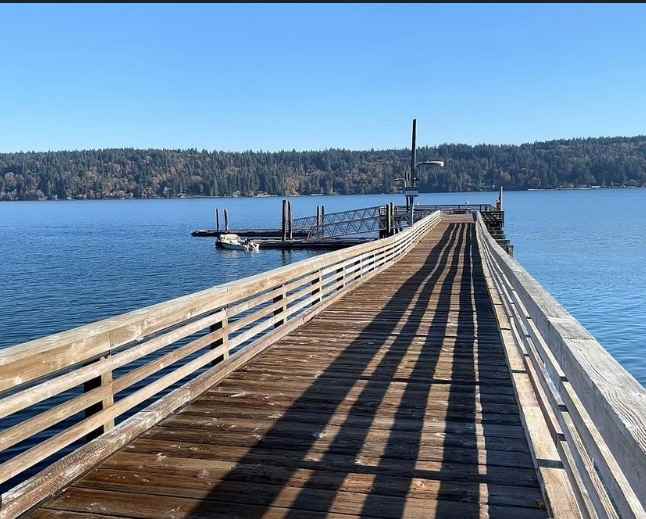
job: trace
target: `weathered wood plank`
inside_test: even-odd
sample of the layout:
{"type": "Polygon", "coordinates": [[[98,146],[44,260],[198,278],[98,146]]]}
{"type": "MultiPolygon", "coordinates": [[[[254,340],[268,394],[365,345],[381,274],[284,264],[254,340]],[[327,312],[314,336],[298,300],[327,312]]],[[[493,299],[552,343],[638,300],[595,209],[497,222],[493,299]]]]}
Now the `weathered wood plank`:
{"type": "MultiPolygon", "coordinates": [[[[370,494],[376,479],[375,474],[337,472],[308,469],[295,469],[268,465],[244,464],[215,460],[199,460],[192,458],[159,457],[132,453],[112,461],[109,467],[103,467],[79,481],[77,487],[119,491],[138,486],[138,482],[145,479],[147,484],[166,489],[168,495],[200,497],[223,481],[259,484],[279,484],[299,488],[334,489],[338,488],[342,491],[370,494]]],[[[533,488],[480,483],[476,485],[464,482],[448,482],[419,478],[410,479],[390,475],[382,478],[383,482],[380,486],[380,491],[383,495],[407,497],[419,499],[444,499],[471,503],[538,508],[543,504],[539,488],[533,488]]]]}
{"type": "MultiPolygon", "coordinates": [[[[351,467],[354,472],[373,474],[377,472],[402,477],[417,477],[442,481],[467,481],[531,487],[539,487],[534,468],[523,468],[481,464],[464,464],[445,459],[440,461],[415,459],[413,463],[402,463],[398,458],[388,458],[363,454],[352,456],[312,450],[304,454],[300,450],[280,449],[265,449],[257,446],[247,447],[228,446],[224,449],[219,446],[181,441],[155,440],[140,438],[124,448],[124,452],[152,454],[157,457],[165,456],[202,459],[214,459],[238,463],[245,462],[260,465],[299,467],[320,470],[343,471],[351,467]]],[[[105,461],[105,467],[111,466],[111,458],[105,461]]]]}

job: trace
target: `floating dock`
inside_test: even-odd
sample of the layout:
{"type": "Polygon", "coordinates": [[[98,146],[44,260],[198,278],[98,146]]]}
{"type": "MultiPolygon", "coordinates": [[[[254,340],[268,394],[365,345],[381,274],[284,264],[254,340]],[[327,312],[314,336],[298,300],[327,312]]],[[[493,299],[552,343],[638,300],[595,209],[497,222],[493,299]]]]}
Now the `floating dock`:
{"type": "Polygon", "coordinates": [[[259,242],[262,249],[339,249],[394,235],[410,225],[410,217],[417,221],[436,211],[441,211],[445,214],[471,214],[475,211],[480,213],[489,232],[503,248],[512,254],[513,249],[511,243],[504,236],[504,212],[501,208],[485,204],[417,205],[412,209],[391,203],[387,205],[356,209],[326,214],[323,207],[317,207],[316,216],[304,217],[292,219],[291,203],[283,199],[283,219],[281,229],[228,229],[228,211],[224,210],[225,218],[224,230],[219,228],[219,210],[216,209],[216,229],[199,229],[190,233],[195,237],[218,237],[223,234],[233,233],[259,242]]]}
{"type": "Polygon", "coordinates": [[[643,518],[646,495],[646,391],[491,236],[479,210],[457,215],[435,211],[398,234],[325,254],[167,302],[0,351],[0,417],[14,420],[0,432],[0,448],[8,453],[0,464],[0,480],[4,485],[0,518],[26,517],[44,519],[292,517],[341,519],[354,517],[417,518],[643,518]]]}

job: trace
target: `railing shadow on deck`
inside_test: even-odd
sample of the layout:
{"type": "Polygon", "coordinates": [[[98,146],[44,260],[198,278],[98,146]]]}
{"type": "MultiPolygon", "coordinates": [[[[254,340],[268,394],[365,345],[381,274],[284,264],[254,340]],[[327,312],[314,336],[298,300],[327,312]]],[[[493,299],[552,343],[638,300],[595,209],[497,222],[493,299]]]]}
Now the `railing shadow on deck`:
{"type": "MultiPolygon", "coordinates": [[[[292,434],[291,425],[322,390],[333,384],[338,394],[322,409],[316,409],[319,420],[311,424],[311,429],[292,439],[290,459],[300,456],[301,462],[290,464],[281,476],[270,479],[261,496],[256,497],[254,516],[263,516],[299,469],[314,470],[298,489],[288,517],[296,517],[304,511],[333,512],[335,499],[350,471],[338,464],[339,456],[347,460],[362,456],[379,407],[393,377],[411,346],[422,344],[422,351],[413,368],[412,382],[407,385],[395,412],[384,450],[374,466],[358,463],[351,465],[351,472],[373,475],[373,483],[362,506],[362,515],[398,517],[404,513],[411,485],[416,477],[439,481],[436,517],[447,517],[478,515],[480,484],[491,476],[477,472],[479,460],[476,432],[476,388],[471,381],[475,376],[475,365],[481,361],[480,350],[476,361],[474,346],[476,313],[490,316],[491,307],[471,303],[471,284],[481,268],[472,226],[452,225],[429,253],[423,265],[405,281],[379,313],[302,394],[223,479],[215,484],[190,515],[203,516],[228,509],[227,487],[249,480],[248,466],[255,465],[266,450],[285,448],[285,435],[292,434]],[[420,396],[431,397],[434,386],[447,386],[449,394],[446,415],[450,422],[428,459],[436,458],[421,470],[417,462],[421,449],[429,448],[422,441],[427,401],[420,402],[420,396]],[[317,462],[308,461],[308,456],[330,419],[359,378],[365,383],[345,422],[317,462]],[[374,338],[375,334],[398,335],[396,348],[390,349],[370,376],[362,375],[370,359],[348,371],[352,352],[374,338]],[[440,368],[441,347],[449,322],[454,280],[460,276],[458,325],[453,354],[447,359],[452,365],[448,380],[433,376],[440,368]],[[418,333],[430,299],[436,293],[439,305],[432,318],[429,334],[425,339],[418,333]],[[464,241],[474,255],[473,260],[466,253],[460,273],[460,256],[450,252],[459,251],[464,241]],[[465,463],[460,472],[464,484],[458,485],[446,481],[455,478],[455,464],[465,463]],[[454,388],[452,376],[461,376],[466,382],[454,388]],[[417,291],[417,298],[402,306],[401,301],[417,291]],[[448,269],[442,282],[443,271],[448,265],[448,269]],[[317,471],[317,466],[325,467],[325,471],[317,471]],[[343,377],[336,378],[340,369],[343,377]],[[465,421],[460,424],[457,414],[465,421]],[[456,359],[457,352],[464,361],[456,359]],[[400,332],[395,328],[403,323],[400,332]]],[[[482,433],[487,436],[488,399],[481,398],[482,433]]],[[[255,482],[264,482],[261,473],[255,482]]],[[[528,486],[536,484],[530,477],[528,486]]]]}
{"type": "MultiPolygon", "coordinates": [[[[403,296],[413,287],[423,285],[432,286],[430,282],[424,283],[426,277],[425,266],[436,264],[435,276],[439,277],[442,267],[448,258],[448,249],[455,244],[455,227],[450,232],[446,232],[430,253],[424,265],[405,282],[399,288],[384,308],[312,384],[250,451],[248,455],[239,462],[241,466],[256,463],[255,449],[263,449],[271,448],[275,437],[282,438],[289,429],[295,413],[323,388],[328,388],[339,366],[347,363],[348,353],[353,352],[364,342],[374,337],[375,333],[383,334],[386,327],[392,333],[399,321],[391,318],[393,313],[401,316],[408,307],[399,308],[403,296]]],[[[347,427],[339,432],[324,457],[341,453],[347,456],[358,456],[364,440],[369,428],[361,428],[358,439],[347,427]]],[[[245,476],[234,469],[221,483],[214,487],[209,495],[192,514],[198,516],[210,513],[217,509],[219,494],[224,492],[229,481],[236,481],[245,476]]],[[[339,394],[333,403],[340,404],[361,375],[369,361],[354,368],[355,377],[338,379],[332,381],[339,394]]],[[[312,424],[310,439],[298,449],[304,459],[308,452],[314,445],[322,430],[321,424],[312,424]]],[[[266,507],[270,506],[272,501],[289,481],[289,476],[299,467],[292,467],[283,482],[271,481],[274,486],[274,496],[268,496],[266,507]]],[[[330,472],[332,480],[323,484],[330,490],[336,490],[347,476],[345,472],[330,472]]],[[[383,362],[366,386],[383,393],[385,389],[382,384],[377,385],[374,381],[378,375],[389,376],[383,362]]],[[[309,481],[294,504],[294,508],[298,508],[306,497],[308,488],[312,488],[317,481],[309,481]]],[[[330,507],[330,502],[321,503],[319,498],[317,503],[310,502],[306,507],[326,511],[330,507]]],[[[325,419],[329,419],[334,413],[334,406],[329,406],[325,419]]],[[[397,352],[391,362],[400,361],[403,353],[397,352]]],[[[362,400],[360,397],[354,407],[356,416],[356,408],[362,400]]],[[[368,393],[364,388],[362,395],[368,393]]]]}

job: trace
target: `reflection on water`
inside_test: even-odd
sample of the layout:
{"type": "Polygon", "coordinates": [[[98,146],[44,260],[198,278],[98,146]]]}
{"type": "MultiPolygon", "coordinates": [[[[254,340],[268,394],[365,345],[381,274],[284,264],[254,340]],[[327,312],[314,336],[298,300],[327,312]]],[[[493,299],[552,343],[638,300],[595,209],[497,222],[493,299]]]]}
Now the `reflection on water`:
{"type": "MultiPolygon", "coordinates": [[[[277,267],[315,255],[318,251],[263,251],[253,254],[215,249],[212,239],[190,237],[192,229],[211,227],[215,207],[228,208],[232,227],[279,227],[282,199],[276,198],[119,201],[28,202],[0,203],[0,346],[18,343],[277,267]]],[[[506,232],[514,244],[517,258],[642,384],[646,384],[646,228],[646,190],[595,190],[589,191],[510,192],[505,194],[506,232]]],[[[327,212],[377,205],[403,197],[376,195],[370,196],[305,197],[293,198],[295,217],[315,214],[316,205],[324,204],[327,212]]],[[[420,203],[475,203],[495,201],[496,193],[422,194],[420,203]]]]}

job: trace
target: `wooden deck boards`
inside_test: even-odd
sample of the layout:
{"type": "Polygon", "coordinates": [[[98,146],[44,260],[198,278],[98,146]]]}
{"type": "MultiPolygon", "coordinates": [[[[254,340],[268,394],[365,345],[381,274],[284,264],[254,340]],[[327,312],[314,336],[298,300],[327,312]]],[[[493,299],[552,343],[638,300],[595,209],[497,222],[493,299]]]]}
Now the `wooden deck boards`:
{"type": "Polygon", "coordinates": [[[519,417],[518,409],[479,259],[473,223],[454,217],[445,219],[402,260],[344,298],[111,457],[29,515],[35,518],[283,517],[425,517],[458,518],[467,517],[522,518],[546,517],[543,501],[519,417]]]}

